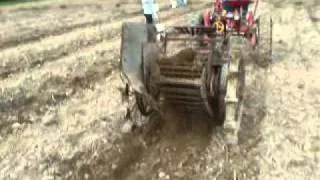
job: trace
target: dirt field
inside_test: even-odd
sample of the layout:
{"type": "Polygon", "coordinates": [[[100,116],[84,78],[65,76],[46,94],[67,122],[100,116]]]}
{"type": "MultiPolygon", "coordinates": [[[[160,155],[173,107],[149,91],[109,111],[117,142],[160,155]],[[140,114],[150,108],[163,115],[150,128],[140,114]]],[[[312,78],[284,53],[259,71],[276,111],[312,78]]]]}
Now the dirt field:
{"type": "MultiPolygon", "coordinates": [[[[316,0],[303,2],[296,0],[285,1],[275,0],[264,0],[259,5],[258,14],[271,14],[274,20],[274,61],[272,67],[267,69],[248,64],[245,113],[240,134],[240,154],[228,154],[220,131],[201,111],[182,117],[178,111],[169,113],[172,117],[161,119],[155,116],[149,120],[137,115],[136,120],[137,127],[131,132],[124,131],[132,122],[125,119],[126,103],[122,103],[119,88],[124,86],[119,76],[120,29],[122,21],[144,21],[139,1],[127,0],[120,6],[115,5],[121,0],[109,2],[95,0],[67,3],[68,1],[16,9],[4,9],[0,11],[0,148],[0,179],[112,179],[117,180],[184,179],[225,180],[234,179],[245,180],[250,179],[273,180],[278,179],[313,180],[320,179],[320,72],[320,4],[316,0]]],[[[160,2],[161,10],[161,19],[165,25],[172,25],[180,22],[186,23],[189,14],[206,8],[209,1],[196,1],[187,9],[169,9],[170,3],[164,0],[160,2]]]]}

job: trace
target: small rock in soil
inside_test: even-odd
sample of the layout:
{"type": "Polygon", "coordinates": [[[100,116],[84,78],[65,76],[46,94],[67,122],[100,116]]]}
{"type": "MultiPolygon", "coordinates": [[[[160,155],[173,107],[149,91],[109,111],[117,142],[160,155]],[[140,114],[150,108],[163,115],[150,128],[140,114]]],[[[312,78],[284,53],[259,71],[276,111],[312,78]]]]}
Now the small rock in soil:
{"type": "Polygon", "coordinates": [[[185,172],[181,171],[177,171],[179,172],[175,172],[174,175],[175,176],[179,178],[182,178],[186,175],[185,172]]]}
{"type": "Polygon", "coordinates": [[[127,133],[131,132],[133,124],[131,121],[127,121],[123,126],[121,130],[122,133],[127,133]]]}
{"type": "Polygon", "coordinates": [[[108,122],[102,121],[101,122],[101,127],[106,128],[108,124],[106,123],[108,122]]]}
{"type": "Polygon", "coordinates": [[[55,177],[51,176],[44,176],[44,178],[43,176],[41,180],[55,180],[55,177]]]}
{"type": "Polygon", "coordinates": [[[48,114],[44,116],[43,116],[41,121],[43,125],[49,126],[50,125],[55,124],[57,123],[57,119],[55,115],[56,114],[48,114]]]}
{"type": "Polygon", "coordinates": [[[159,172],[158,176],[160,177],[158,178],[163,178],[167,175],[165,173],[161,171],[162,172],[159,172]]]}
{"type": "Polygon", "coordinates": [[[17,129],[21,127],[21,124],[16,122],[17,123],[12,124],[12,129],[17,129]]]}
{"type": "Polygon", "coordinates": [[[111,166],[112,170],[114,170],[118,167],[117,166],[116,164],[112,164],[112,168],[111,166]]]}

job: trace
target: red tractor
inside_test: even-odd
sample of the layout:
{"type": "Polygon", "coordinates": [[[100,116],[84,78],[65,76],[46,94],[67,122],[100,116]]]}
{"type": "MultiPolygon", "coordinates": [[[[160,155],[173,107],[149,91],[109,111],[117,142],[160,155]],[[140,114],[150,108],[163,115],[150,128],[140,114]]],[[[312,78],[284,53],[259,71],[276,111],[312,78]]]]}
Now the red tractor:
{"type": "Polygon", "coordinates": [[[260,18],[255,19],[255,14],[256,8],[258,4],[258,1],[256,1],[255,7],[250,10],[249,6],[254,4],[254,0],[216,0],[215,3],[214,8],[206,11],[203,15],[201,24],[206,27],[215,27],[218,34],[223,34],[227,35],[229,34],[234,35],[238,35],[243,36],[250,40],[251,44],[254,49],[259,45],[257,44],[263,44],[258,42],[260,40],[265,40],[269,43],[267,43],[269,55],[271,55],[271,44],[272,30],[271,32],[272,26],[272,21],[270,18],[269,22],[263,22],[269,24],[268,27],[263,27],[263,30],[270,30],[266,33],[268,38],[262,38],[260,32],[261,31],[260,18]]]}

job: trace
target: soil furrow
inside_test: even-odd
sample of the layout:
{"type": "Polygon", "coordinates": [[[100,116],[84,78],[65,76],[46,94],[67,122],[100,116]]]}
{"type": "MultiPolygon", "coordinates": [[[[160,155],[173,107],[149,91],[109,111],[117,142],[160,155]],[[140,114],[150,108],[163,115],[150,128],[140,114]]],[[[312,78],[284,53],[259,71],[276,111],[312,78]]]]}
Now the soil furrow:
{"type": "MultiPolygon", "coordinates": [[[[271,13],[274,18],[274,64],[268,72],[258,67],[248,68],[244,113],[240,135],[240,148],[238,153],[230,152],[223,139],[223,133],[220,128],[213,128],[212,119],[205,117],[203,112],[185,111],[180,112],[175,108],[165,105],[167,115],[161,119],[155,114],[149,119],[140,117],[140,113],[134,113],[132,119],[127,119],[126,112],[128,105],[135,102],[133,97],[124,103],[118,88],[123,86],[117,67],[118,63],[120,43],[119,36],[116,32],[120,26],[116,21],[112,27],[112,37],[99,30],[100,25],[94,26],[92,32],[80,37],[81,27],[75,36],[68,33],[54,37],[57,41],[52,43],[46,38],[36,46],[37,42],[15,47],[27,54],[31,51],[32,59],[27,63],[14,60],[20,69],[13,73],[14,65],[7,66],[12,75],[0,81],[2,89],[0,96],[0,125],[4,134],[0,134],[0,179],[58,179],[163,180],[167,179],[182,180],[207,180],[254,179],[271,180],[294,179],[300,180],[311,179],[318,179],[320,164],[320,126],[319,121],[320,95],[319,58],[319,23],[313,22],[306,10],[311,0],[305,2],[306,7],[298,0],[292,1],[267,0],[259,2],[258,14],[271,13]],[[48,49],[33,50],[38,48],[44,44],[48,45],[48,49]],[[51,46],[59,40],[59,47],[51,46]],[[264,1],[274,4],[273,8],[264,1]],[[69,50],[63,54],[62,48],[69,50]],[[46,58],[46,50],[51,58],[46,58]],[[66,45],[62,46],[64,37],[66,45]],[[109,40],[101,43],[101,39],[109,40]],[[36,55],[43,55],[42,59],[36,55]]],[[[32,10],[15,11],[8,21],[15,21],[15,16],[22,21],[23,14],[34,19],[43,12],[32,14],[32,10]]],[[[170,24],[186,22],[183,18],[172,17],[170,24]]],[[[90,21],[97,20],[97,15],[107,15],[102,10],[98,10],[90,21]]],[[[57,6],[46,10],[54,12],[61,12],[57,6]]],[[[127,2],[138,4],[137,0],[123,0],[127,2]]],[[[127,11],[130,5],[120,5],[127,11]]],[[[116,7],[110,6],[110,12],[114,12],[116,7]]],[[[1,52],[10,52],[11,47],[1,52]]],[[[127,18],[144,18],[140,16],[127,18]]],[[[169,17],[169,12],[163,12],[169,17]]],[[[115,13],[109,16],[119,16],[115,13]]]]}
{"type": "MultiPolygon", "coordinates": [[[[1,176],[8,178],[13,171],[17,179],[28,176],[38,179],[43,178],[42,174],[46,174],[45,176],[52,178],[61,176],[62,168],[58,163],[61,161],[66,162],[63,164],[72,163],[73,166],[73,160],[77,160],[80,155],[87,151],[93,152],[106,142],[113,142],[120,136],[119,127],[119,123],[121,123],[122,114],[125,112],[125,107],[120,104],[120,101],[115,101],[115,99],[121,100],[118,92],[117,87],[121,85],[119,77],[116,73],[108,78],[97,84],[95,89],[88,89],[84,92],[80,93],[49,112],[46,116],[55,123],[45,125],[35,129],[31,127],[39,126],[35,124],[29,125],[26,130],[19,135],[12,135],[5,141],[1,141],[2,148],[0,151],[0,157],[7,159],[0,162],[1,176]],[[34,163],[27,165],[29,170],[23,169],[24,165],[20,162],[32,162],[34,163]],[[20,137],[24,137],[23,142],[20,142],[20,137]],[[22,146],[25,151],[18,151],[22,146]],[[7,164],[7,160],[11,161],[11,165],[7,164]],[[30,138],[37,135],[38,139],[30,138]],[[35,145],[44,148],[34,148],[35,145]],[[11,148],[12,143],[17,145],[11,148]],[[58,127],[52,129],[52,126],[58,127]]],[[[65,167],[68,174],[68,167],[65,167]]]]}
{"type": "Polygon", "coordinates": [[[95,20],[86,22],[80,22],[84,20],[80,18],[78,18],[76,22],[65,22],[58,20],[60,21],[55,21],[54,24],[49,24],[35,28],[31,28],[27,27],[27,30],[23,31],[19,31],[19,33],[12,33],[12,37],[10,33],[10,32],[4,34],[0,44],[0,49],[10,48],[19,44],[25,43],[29,43],[49,36],[54,36],[73,31],[74,30],[91,26],[94,26],[105,23],[109,23],[112,20],[119,19],[123,18],[123,14],[118,14],[120,15],[115,18],[110,18],[110,12],[105,13],[107,14],[99,14],[96,18],[95,20]]]}
{"type": "MultiPolygon", "coordinates": [[[[1,123],[7,124],[0,129],[12,131],[12,128],[7,128],[8,125],[15,123],[32,123],[40,117],[47,111],[49,107],[58,105],[63,101],[69,98],[79,91],[83,91],[83,89],[94,88],[94,84],[98,81],[105,78],[117,65],[116,61],[113,60],[116,53],[111,49],[105,51],[103,47],[111,43],[103,43],[95,47],[91,48],[89,52],[81,55],[75,56],[68,58],[62,59],[58,62],[54,64],[49,64],[41,69],[35,71],[19,80],[15,86],[2,86],[1,100],[0,107],[2,119],[1,123]]],[[[1,132],[5,134],[8,132],[1,132]]]]}
{"type": "MultiPolygon", "coordinates": [[[[62,36],[51,37],[43,40],[42,39],[40,49],[38,42],[21,46],[19,49],[15,48],[8,49],[4,51],[0,54],[0,58],[2,59],[2,64],[0,67],[0,77],[7,78],[10,74],[14,73],[37,66],[41,65],[46,62],[55,60],[68,55],[73,52],[80,48],[96,44],[104,40],[120,35],[121,31],[121,26],[122,22],[116,22],[114,23],[108,24],[90,28],[82,29],[65,34],[62,36]]],[[[204,7],[202,6],[198,7],[194,7],[193,10],[189,10],[181,12],[169,12],[160,19],[164,22],[168,20],[174,16],[184,16],[192,11],[198,10],[204,7]]],[[[133,21],[142,20],[144,17],[134,17],[126,20],[133,21]]]]}
{"type": "MultiPolygon", "coordinates": [[[[80,18],[84,18],[83,20],[92,20],[96,19],[98,14],[106,13],[107,8],[104,6],[95,5],[97,6],[88,6],[78,7],[77,9],[60,7],[55,9],[39,11],[35,11],[25,12],[19,11],[16,13],[2,13],[0,18],[0,22],[2,22],[0,26],[1,31],[6,32],[10,32],[11,29],[24,30],[25,28],[38,26],[39,27],[51,24],[52,26],[58,20],[63,22],[69,19],[79,22],[80,18]],[[90,15],[93,17],[90,19],[90,15]],[[96,14],[93,13],[96,12],[96,14]]],[[[110,10],[109,14],[114,11],[115,10],[110,10]]],[[[136,7],[138,6],[133,6],[136,7]]]]}
{"type": "MultiPolygon", "coordinates": [[[[88,65],[90,69],[90,64],[96,61],[96,59],[102,59],[105,55],[107,56],[111,55],[115,59],[114,54],[118,53],[120,45],[120,40],[113,39],[115,41],[109,41],[87,49],[82,49],[78,52],[85,52],[79,55],[72,55],[68,57],[46,64],[40,69],[36,69],[30,73],[27,71],[26,73],[18,74],[12,78],[6,79],[1,82],[2,91],[1,98],[1,106],[2,111],[6,111],[12,108],[16,108],[20,106],[27,106],[27,104],[34,103],[38,101],[33,98],[37,97],[38,93],[44,93],[48,95],[41,95],[41,97],[45,97],[48,99],[54,100],[52,92],[48,90],[52,87],[57,88],[55,87],[61,83],[64,85],[68,85],[68,82],[73,82],[78,78],[80,78],[76,76],[77,72],[77,67],[87,68],[88,65]],[[51,83],[57,83],[54,87],[51,83]],[[93,61],[92,58],[96,58],[93,61]],[[74,73],[75,77],[72,76],[74,73]],[[109,52],[115,53],[113,54],[109,52]],[[43,87],[47,87],[43,89],[43,87]]],[[[113,62],[110,57],[103,60],[106,62],[113,62]]],[[[57,97],[65,97],[60,99],[64,99],[67,97],[64,95],[60,95],[56,94],[57,97]]],[[[55,92],[65,94],[66,92],[59,90],[55,92]]],[[[87,73],[81,77],[86,78],[87,73]]],[[[169,24],[174,24],[177,20],[174,21],[169,24]]],[[[93,68],[97,68],[99,70],[98,66],[93,66],[93,68]]],[[[79,71],[81,72],[81,68],[79,71]]],[[[71,91],[69,94],[73,92],[71,91]]]]}
{"type": "MultiPolygon", "coordinates": [[[[59,134],[55,131],[48,131],[45,129],[30,130],[37,124],[27,125],[27,130],[22,132],[20,136],[24,136],[30,133],[34,134],[42,134],[36,142],[32,139],[26,140],[22,143],[16,143],[34,150],[34,154],[38,154],[41,152],[27,145],[30,144],[38,144],[42,147],[48,147],[41,151],[44,155],[40,158],[35,158],[34,156],[30,156],[30,152],[16,152],[16,148],[10,151],[13,156],[7,156],[7,159],[11,159],[12,163],[20,161],[30,161],[35,162],[28,168],[28,172],[23,173],[24,176],[32,171],[39,172],[36,168],[40,165],[45,167],[37,174],[32,177],[36,177],[40,174],[45,173],[52,177],[59,176],[80,178],[87,175],[80,172],[87,167],[78,160],[86,155],[91,156],[93,151],[100,152],[102,148],[105,149],[108,142],[120,147],[122,143],[112,143],[118,140],[122,141],[119,126],[123,121],[119,114],[124,114],[125,108],[119,100],[121,99],[117,89],[121,84],[117,73],[100,84],[98,82],[93,89],[88,88],[82,94],[80,91],[74,94],[71,98],[63,102],[58,106],[54,106],[53,110],[47,109],[46,113],[55,120],[53,124],[59,127],[59,134]],[[65,151],[57,154],[49,149],[56,148],[56,145],[66,148],[65,151]],[[80,165],[73,168],[80,167],[82,169],[72,169],[76,171],[70,174],[69,170],[75,163],[75,159],[80,165]],[[78,137],[76,142],[68,142],[68,139],[74,139],[74,137],[78,137]],[[109,115],[113,112],[118,112],[118,115],[109,115]],[[82,146],[76,150],[72,146],[82,146]],[[49,137],[51,143],[47,145],[49,137]],[[91,149],[93,145],[94,143],[95,148],[91,149]],[[98,127],[104,124],[103,127],[98,127]],[[62,138],[66,141],[61,141],[62,138]]],[[[35,70],[31,73],[37,75],[38,79],[42,78],[41,74],[45,74],[45,69],[53,75],[60,74],[59,71],[54,69],[65,64],[73,69],[79,69],[72,66],[76,60],[59,59],[58,61],[47,63],[39,71],[35,70]],[[52,73],[53,69],[57,73],[52,73]]],[[[118,160],[113,159],[120,162],[117,167],[131,167],[130,157],[119,156],[118,160]]],[[[7,172],[14,171],[22,176],[20,168],[7,166],[1,170],[3,175],[7,172]]],[[[120,41],[118,40],[113,43],[109,42],[108,47],[111,48],[118,47],[114,51],[117,56],[120,41]]],[[[13,134],[8,137],[8,141],[4,142],[3,146],[8,147],[11,139],[17,136],[13,134]]],[[[122,170],[116,168],[111,175],[117,177],[122,170]]],[[[132,146],[134,149],[139,150],[141,146],[139,139],[135,140],[138,144],[132,146]]],[[[167,24],[174,24],[186,17],[181,17],[172,21],[167,24]]],[[[8,153],[7,148],[1,150],[0,156],[2,157],[8,153]]],[[[116,152],[111,152],[106,158],[110,159],[116,152]]],[[[123,144],[123,150],[131,146],[123,144]]],[[[52,88],[56,89],[57,85],[50,84],[52,88]]],[[[134,139],[140,135],[129,138],[129,141],[134,139]]],[[[1,167],[5,166],[5,162],[0,164],[1,167]]],[[[101,47],[101,50],[105,51],[106,47],[101,47]]],[[[84,67],[91,66],[85,63],[84,67]]],[[[110,151],[117,150],[112,147],[110,151]]],[[[5,81],[9,83],[14,80],[5,81]]],[[[151,138],[154,135],[148,134],[151,138]]],[[[90,161],[91,164],[97,161],[90,161]]],[[[3,80],[2,85],[6,84],[3,80]]],[[[67,73],[63,72],[61,76],[67,73]]],[[[45,90],[50,92],[49,88],[45,90]]],[[[47,115],[41,118],[45,119],[47,115]]],[[[34,84],[37,84],[35,79],[34,84]]],[[[39,81],[44,83],[44,80],[39,81]]],[[[90,63],[92,60],[88,60],[90,63]]]]}
{"type": "Polygon", "coordinates": [[[261,124],[266,117],[266,103],[269,84],[268,79],[268,69],[258,68],[255,64],[252,71],[246,73],[246,86],[244,114],[241,124],[241,130],[239,134],[239,140],[240,152],[236,153],[230,151],[224,141],[221,129],[218,129],[213,135],[211,139],[210,145],[206,148],[205,152],[202,156],[205,160],[201,169],[202,173],[198,173],[197,178],[208,180],[214,177],[223,180],[233,179],[235,177],[238,179],[257,179],[260,173],[260,166],[259,162],[255,157],[259,156],[259,152],[257,150],[258,144],[261,143],[261,124]],[[205,164],[209,164],[212,166],[205,166],[205,164]]]}
{"type": "Polygon", "coordinates": [[[13,16],[9,16],[8,13],[13,14],[16,18],[27,17],[34,17],[30,14],[37,12],[35,13],[43,13],[47,11],[59,11],[62,9],[67,9],[80,10],[84,8],[99,8],[103,5],[105,5],[105,3],[98,0],[90,3],[86,2],[74,2],[70,1],[66,4],[65,1],[60,1],[58,0],[53,3],[51,2],[47,2],[42,4],[30,5],[19,7],[10,7],[6,8],[4,7],[1,12],[3,16],[0,19],[0,21],[10,18],[11,21],[13,17],[13,16]]]}
{"type": "MultiPolygon", "coordinates": [[[[38,40],[45,37],[49,36],[58,35],[72,31],[77,29],[86,27],[93,26],[105,23],[109,23],[112,20],[120,20],[128,16],[137,16],[143,13],[139,10],[134,12],[127,13],[124,11],[122,12],[118,10],[113,12],[108,12],[108,13],[104,15],[99,14],[96,20],[77,24],[72,24],[71,26],[67,23],[59,22],[59,23],[55,25],[48,25],[43,27],[39,27],[34,29],[29,30],[30,32],[26,31],[25,34],[23,31],[19,31],[19,33],[15,33],[12,35],[19,35],[10,37],[10,33],[6,33],[4,34],[6,35],[2,37],[4,38],[0,44],[0,49],[8,48],[14,46],[15,46],[21,43],[27,43],[38,40]],[[109,18],[111,13],[113,14],[117,14],[118,15],[113,15],[113,18],[109,18]],[[60,25],[58,24],[61,23],[60,25]]],[[[168,10],[172,10],[170,8],[162,7],[162,11],[168,10]]],[[[200,6],[208,6],[208,4],[204,5],[203,4],[200,6]]]]}
{"type": "MultiPolygon", "coordinates": [[[[3,7],[2,12],[14,14],[14,16],[20,17],[17,14],[39,11],[58,10],[62,8],[73,9],[80,9],[84,7],[98,7],[98,8],[104,5],[109,5],[110,9],[112,8],[124,6],[124,7],[131,6],[141,6],[140,2],[138,2],[135,0],[126,0],[128,1],[115,0],[111,2],[107,2],[98,0],[91,0],[90,2],[84,1],[57,0],[53,3],[51,2],[41,2],[33,5],[21,6],[23,7],[4,8],[3,7]]],[[[169,5],[167,0],[158,0],[159,5],[160,4],[165,4],[169,5]]],[[[195,1],[191,3],[194,5],[204,3],[201,1],[195,1]]],[[[6,18],[9,16],[3,16],[6,18]]],[[[21,15],[22,16],[26,14],[21,15]]]]}

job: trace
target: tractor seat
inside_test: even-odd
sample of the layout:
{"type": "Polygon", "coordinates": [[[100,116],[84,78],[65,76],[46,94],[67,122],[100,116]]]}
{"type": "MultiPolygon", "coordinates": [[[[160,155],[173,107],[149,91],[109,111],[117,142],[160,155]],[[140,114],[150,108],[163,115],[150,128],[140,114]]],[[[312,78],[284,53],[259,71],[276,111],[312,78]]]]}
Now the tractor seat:
{"type": "Polygon", "coordinates": [[[226,10],[228,12],[233,12],[234,10],[239,8],[242,7],[246,9],[249,5],[250,4],[254,2],[251,0],[223,0],[222,5],[224,10],[226,10]]]}

